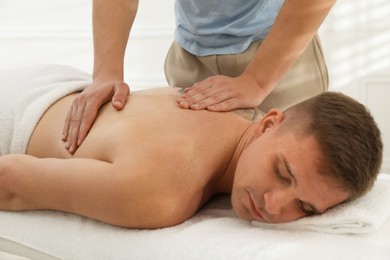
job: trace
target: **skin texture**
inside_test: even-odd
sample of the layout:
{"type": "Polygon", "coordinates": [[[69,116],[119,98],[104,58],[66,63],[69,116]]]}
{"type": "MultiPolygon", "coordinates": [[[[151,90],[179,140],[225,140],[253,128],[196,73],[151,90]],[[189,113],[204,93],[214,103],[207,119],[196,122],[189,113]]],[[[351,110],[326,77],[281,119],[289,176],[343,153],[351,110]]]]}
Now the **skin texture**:
{"type": "Polygon", "coordinates": [[[284,121],[285,115],[281,110],[273,109],[258,121],[253,122],[234,112],[216,113],[205,111],[184,110],[178,107],[175,101],[179,95],[177,89],[164,88],[151,91],[141,92],[129,96],[128,104],[122,111],[117,111],[107,104],[100,110],[95,123],[86,139],[72,156],[64,148],[64,143],[57,137],[61,135],[61,123],[77,94],[70,95],[60,100],[48,109],[36,127],[28,145],[27,155],[17,154],[0,156],[0,210],[24,210],[51,209],[79,214],[115,225],[134,228],[160,228],[178,224],[191,217],[212,197],[221,193],[232,194],[233,208],[239,217],[270,222],[286,222],[312,214],[313,209],[306,203],[311,203],[321,213],[346,199],[347,194],[334,187],[334,183],[317,173],[317,162],[322,157],[313,138],[298,139],[292,134],[279,135],[277,131],[284,121]],[[297,181],[293,183],[283,166],[275,167],[275,156],[283,156],[289,163],[297,181]],[[256,216],[251,203],[263,217],[256,216]]]}
{"type": "MultiPolygon", "coordinates": [[[[188,87],[185,92],[177,101],[180,107],[186,109],[217,111],[230,111],[237,108],[248,108],[260,105],[303,52],[323,21],[335,2],[335,0],[286,0],[279,14],[271,31],[259,48],[255,56],[242,75],[233,78],[220,75],[211,77],[188,87]]],[[[63,129],[62,140],[67,141],[66,148],[72,155],[84,140],[96,117],[98,109],[107,102],[111,101],[113,107],[118,110],[123,109],[129,89],[128,85],[123,81],[123,63],[126,46],[138,6],[138,0],[114,0],[110,1],[94,0],[93,5],[94,59],[93,83],[80,95],[76,98],[68,112],[63,129]]]]}
{"type": "Polygon", "coordinates": [[[276,223],[281,222],[286,222],[309,215],[323,213],[330,207],[348,199],[348,194],[339,189],[336,184],[318,173],[318,165],[321,160],[321,155],[317,144],[313,137],[298,139],[292,133],[275,137],[273,131],[268,131],[260,138],[256,139],[243,153],[238,161],[232,193],[232,203],[237,213],[241,218],[250,220],[255,219],[259,221],[276,223]]]}

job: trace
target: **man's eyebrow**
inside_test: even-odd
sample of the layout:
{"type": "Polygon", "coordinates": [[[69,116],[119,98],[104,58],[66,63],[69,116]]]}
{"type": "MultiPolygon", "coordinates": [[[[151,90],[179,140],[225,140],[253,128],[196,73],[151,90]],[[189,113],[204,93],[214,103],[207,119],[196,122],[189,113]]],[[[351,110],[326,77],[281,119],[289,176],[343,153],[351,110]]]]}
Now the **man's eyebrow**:
{"type": "MultiPolygon", "coordinates": [[[[286,158],[285,156],[281,155],[282,160],[285,167],[286,168],[289,175],[293,180],[294,186],[296,186],[298,185],[297,180],[294,173],[292,171],[290,164],[286,158]]],[[[317,215],[321,214],[321,212],[312,204],[311,203],[302,201],[302,203],[308,205],[311,210],[317,215]]]]}

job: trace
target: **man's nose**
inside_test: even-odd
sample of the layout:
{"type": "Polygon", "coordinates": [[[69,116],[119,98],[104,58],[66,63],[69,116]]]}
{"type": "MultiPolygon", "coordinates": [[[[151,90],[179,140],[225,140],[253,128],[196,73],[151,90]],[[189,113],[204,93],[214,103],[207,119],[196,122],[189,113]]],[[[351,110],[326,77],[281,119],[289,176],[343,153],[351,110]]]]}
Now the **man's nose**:
{"type": "Polygon", "coordinates": [[[276,215],[281,213],[282,209],[288,206],[293,200],[293,196],[292,192],[287,191],[283,191],[277,190],[279,191],[269,191],[264,194],[264,201],[265,205],[264,207],[267,212],[272,215],[276,215]]]}

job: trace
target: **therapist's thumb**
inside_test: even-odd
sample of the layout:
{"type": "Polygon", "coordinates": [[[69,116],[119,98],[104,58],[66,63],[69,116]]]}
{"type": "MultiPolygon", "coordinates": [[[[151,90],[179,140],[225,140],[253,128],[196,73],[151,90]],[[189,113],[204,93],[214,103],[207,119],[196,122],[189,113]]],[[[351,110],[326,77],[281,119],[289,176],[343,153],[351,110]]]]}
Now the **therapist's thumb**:
{"type": "Polygon", "coordinates": [[[115,109],[120,110],[124,107],[128,96],[130,92],[130,89],[128,85],[124,82],[117,82],[119,83],[115,83],[114,90],[114,92],[112,100],[112,105],[115,109]]]}

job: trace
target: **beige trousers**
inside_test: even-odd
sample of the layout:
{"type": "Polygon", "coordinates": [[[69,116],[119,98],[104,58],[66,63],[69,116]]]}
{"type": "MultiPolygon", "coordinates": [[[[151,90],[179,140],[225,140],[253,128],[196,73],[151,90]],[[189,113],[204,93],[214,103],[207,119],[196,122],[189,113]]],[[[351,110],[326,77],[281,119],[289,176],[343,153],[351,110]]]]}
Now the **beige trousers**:
{"type": "MultiPolygon", "coordinates": [[[[191,86],[195,83],[213,75],[224,75],[234,77],[241,75],[256,52],[262,42],[258,41],[251,44],[247,50],[240,54],[222,55],[197,56],[190,53],[185,50],[174,41],[167,55],[165,62],[165,75],[170,86],[185,88],[191,86]]],[[[328,89],[328,74],[320,42],[317,35],[316,35],[298,60],[259,107],[262,111],[267,111],[272,108],[278,108],[285,109],[290,106],[328,89]]]]}

